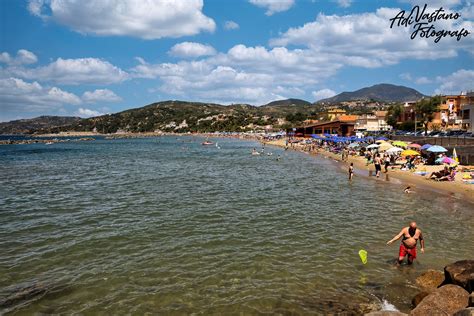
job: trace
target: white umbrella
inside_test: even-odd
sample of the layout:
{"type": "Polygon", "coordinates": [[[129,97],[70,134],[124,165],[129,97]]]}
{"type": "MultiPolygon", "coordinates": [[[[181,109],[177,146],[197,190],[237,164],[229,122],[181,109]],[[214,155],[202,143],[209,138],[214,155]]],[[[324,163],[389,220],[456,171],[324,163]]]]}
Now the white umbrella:
{"type": "Polygon", "coordinates": [[[393,148],[388,148],[390,149],[386,150],[386,153],[395,153],[402,152],[403,150],[402,148],[396,147],[391,147],[393,148]]]}
{"type": "Polygon", "coordinates": [[[372,144],[368,146],[367,145],[367,149],[377,148],[381,145],[376,144],[372,144]]]}

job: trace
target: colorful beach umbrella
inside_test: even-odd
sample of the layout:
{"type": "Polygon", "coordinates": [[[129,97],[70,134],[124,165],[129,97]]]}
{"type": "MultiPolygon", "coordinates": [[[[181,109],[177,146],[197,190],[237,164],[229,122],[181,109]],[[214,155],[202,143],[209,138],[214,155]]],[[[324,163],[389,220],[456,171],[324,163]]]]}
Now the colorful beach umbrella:
{"type": "Polygon", "coordinates": [[[436,145],[429,147],[427,150],[427,151],[437,153],[445,152],[449,151],[447,149],[443,147],[438,145],[436,145]]]}
{"type": "Polygon", "coordinates": [[[352,144],[348,145],[348,148],[353,148],[360,147],[360,144],[356,142],[354,143],[350,143],[352,144]]]}
{"type": "Polygon", "coordinates": [[[432,146],[431,144],[425,144],[419,149],[424,150],[426,150],[432,146]]]}
{"type": "Polygon", "coordinates": [[[386,150],[386,153],[396,153],[401,152],[404,150],[401,148],[397,147],[393,147],[391,148],[386,150]]]}
{"type": "Polygon", "coordinates": [[[387,142],[382,142],[384,143],[381,143],[379,147],[379,151],[385,151],[395,146],[393,146],[393,145],[387,142]]]}
{"type": "Polygon", "coordinates": [[[367,149],[370,149],[377,148],[381,145],[376,144],[372,144],[368,146],[367,145],[367,149]]]}
{"type": "Polygon", "coordinates": [[[409,145],[405,142],[401,141],[395,141],[392,143],[394,146],[406,148],[409,145]]]}
{"type": "Polygon", "coordinates": [[[420,155],[420,153],[416,151],[412,150],[408,149],[410,150],[405,150],[401,152],[401,156],[415,156],[420,155]]]}
{"type": "Polygon", "coordinates": [[[412,143],[407,146],[410,148],[420,149],[422,146],[418,144],[414,143],[412,143]]]}
{"type": "Polygon", "coordinates": [[[447,157],[440,157],[442,158],[438,158],[435,162],[439,164],[446,164],[453,165],[458,163],[453,159],[448,157],[447,157]]]}

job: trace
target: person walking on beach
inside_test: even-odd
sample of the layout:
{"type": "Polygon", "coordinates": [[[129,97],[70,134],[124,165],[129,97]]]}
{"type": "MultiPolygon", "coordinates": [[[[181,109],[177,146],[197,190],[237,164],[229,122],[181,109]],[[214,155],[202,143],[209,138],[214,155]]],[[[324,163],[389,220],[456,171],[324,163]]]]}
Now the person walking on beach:
{"type": "Polygon", "coordinates": [[[350,164],[348,172],[349,172],[349,180],[352,180],[354,171],[353,163],[351,161],[351,164],[350,164]]]}
{"type": "Polygon", "coordinates": [[[376,172],[376,177],[378,177],[380,176],[381,168],[381,161],[380,154],[377,153],[374,159],[375,170],[376,172]]]}
{"type": "Polygon", "coordinates": [[[390,157],[387,153],[386,155],[385,153],[384,160],[385,173],[388,173],[388,168],[390,165],[390,157]]]}
{"type": "Polygon", "coordinates": [[[408,264],[412,264],[415,259],[416,259],[417,253],[416,251],[417,241],[420,240],[421,248],[421,252],[424,253],[424,241],[421,230],[417,228],[416,222],[412,221],[409,226],[402,229],[399,234],[386,243],[389,245],[395,241],[403,237],[399,250],[398,264],[401,264],[406,256],[408,264]]]}

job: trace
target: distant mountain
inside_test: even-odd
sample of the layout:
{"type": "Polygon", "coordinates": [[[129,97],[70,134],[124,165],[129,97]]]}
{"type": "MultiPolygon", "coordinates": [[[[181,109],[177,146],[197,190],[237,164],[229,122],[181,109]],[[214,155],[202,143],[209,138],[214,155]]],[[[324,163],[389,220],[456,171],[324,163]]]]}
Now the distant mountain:
{"type": "Polygon", "coordinates": [[[81,117],[73,117],[51,116],[41,116],[36,118],[30,119],[23,119],[0,123],[0,134],[27,134],[32,133],[38,130],[45,129],[56,128],[64,126],[68,126],[81,120],[81,117]]]}
{"type": "Polygon", "coordinates": [[[378,84],[373,86],[364,88],[351,92],[344,92],[332,97],[317,101],[317,103],[336,103],[360,100],[368,101],[370,100],[382,102],[399,102],[416,101],[426,96],[416,90],[408,87],[389,84],[378,84]]]}

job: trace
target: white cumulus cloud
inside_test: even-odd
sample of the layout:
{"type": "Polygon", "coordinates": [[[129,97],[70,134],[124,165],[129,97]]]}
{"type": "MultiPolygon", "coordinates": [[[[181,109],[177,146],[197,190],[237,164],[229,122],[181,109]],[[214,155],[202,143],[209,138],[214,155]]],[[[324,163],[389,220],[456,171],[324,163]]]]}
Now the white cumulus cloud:
{"type": "Polygon", "coordinates": [[[10,56],[10,54],[6,52],[2,52],[0,55],[0,62],[9,65],[15,65],[32,64],[37,62],[37,56],[33,53],[29,51],[24,49],[19,49],[15,57],[10,56]]]}
{"type": "Polygon", "coordinates": [[[436,77],[436,81],[440,83],[440,86],[435,91],[436,94],[458,94],[461,92],[474,91],[474,70],[470,69],[461,69],[449,75],[445,76],[440,76],[436,77]]]}
{"type": "Polygon", "coordinates": [[[105,114],[98,111],[81,107],[73,114],[84,118],[99,116],[105,114]]]}
{"type": "Polygon", "coordinates": [[[294,4],[294,0],[249,0],[250,3],[267,10],[265,13],[266,15],[270,16],[276,13],[286,11],[290,9],[294,4]]]}
{"type": "Polygon", "coordinates": [[[316,101],[323,99],[332,97],[336,95],[336,92],[330,89],[325,88],[327,89],[322,89],[317,91],[313,91],[311,95],[315,98],[315,102],[316,101]]]}
{"type": "Polygon", "coordinates": [[[343,8],[347,8],[351,6],[352,2],[352,0],[336,0],[336,1],[338,5],[339,6],[343,8]]]}
{"type": "Polygon", "coordinates": [[[239,24],[233,21],[226,21],[224,24],[224,29],[228,30],[232,30],[239,29],[239,24]]]}
{"type": "Polygon", "coordinates": [[[104,60],[96,58],[88,58],[68,59],[58,58],[57,60],[47,65],[34,68],[16,67],[12,67],[2,70],[3,76],[9,75],[26,79],[53,82],[64,85],[95,84],[109,84],[121,82],[128,78],[128,74],[119,68],[104,60]]]}
{"type": "MultiPolygon", "coordinates": [[[[346,65],[370,68],[396,64],[404,59],[435,59],[456,57],[459,50],[470,51],[474,42],[474,37],[470,36],[459,41],[454,38],[443,38],[440,43],[434,43],[433,38],[422,38],[410,39],[411,29],[403,27],[390,28],[389,19],[394,17],[401,10],[390,8],[378,8],[376,12],[345,15],[326,15],[320,12],[315,21],[307,23],[302,26],[289,29],[278,37],[270,40],[270,44],[274,46],[285,46],[292,45],[303,46],[317,54],[326,53],[332,55],[334,61],[339,61],[346,65]]],[[[458,21],[456,26],[453,21],[442,21],[438,27],[453,30],[464,28],[472,29],[473,23],[469,21],[458,21]]]]}
{"type": "Polygon", "coordinates": [[[212,46],[194,42],[183,42],[175,45],[170,49],[169,54],[176,57],[194,57],[207,56],[216,54],[216,50],[212,46]]]}
{"type": "Polygon", "coordinates": [[[112,91],[107,89],[97,89],[93,91],[86,91],[82,96],[82,100],[87,103],[108,102],[118,102],[122,100],[121,98],[112,91]]]}
{"type": "Polygon", "coordinates": [[[78,32],[85,34],[93,34],[103,36],[128,36],[141,38],[149,40],[170,37],[174,38],[184,36],[196,35],[202,31],[214,32],[216,23],[210,18],[204,15],[202,11],[203,5],[203,0],[179,0],[175,1],[163,0],[149,0],[145,1],[127,0],[106,0],[102,1],[90,0],[30,0],[28,6],[30,13],[47,21],[52,21],[66,26],[78,32]]]}
{"type": "Polygon", "coordinates": [[[0,104],[2,104],[2,108],[7,111],[13,110],[22,112],[33,111],[38,111],[56,109],[61,106],[66,104],[75,105],[81,104],[81,99],[77,96],[75,94],[64,91],[56,87],[44,87],[37,82],[26,82],[21,79],[12,77],[10,78],[4,78],[0,79],[0,104]]]}

